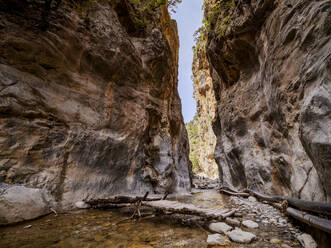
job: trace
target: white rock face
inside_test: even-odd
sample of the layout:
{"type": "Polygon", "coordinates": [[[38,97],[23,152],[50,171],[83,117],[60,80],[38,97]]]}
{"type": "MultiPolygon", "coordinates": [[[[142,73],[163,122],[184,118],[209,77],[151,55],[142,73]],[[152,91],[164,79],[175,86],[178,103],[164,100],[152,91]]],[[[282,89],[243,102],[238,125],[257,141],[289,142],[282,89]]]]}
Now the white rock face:
{"type": "Polygon", "coordinates": [[[298,235],[297,238],[301,245],[305,248],[317,248],[317,245],[315,241],[312,237],[311,235],[307,234],[300,234],[302,235],[298,235]]]}
{"type": "Polygon", "coordinates": [[[222,222],[217,222],[219,223],[212,223],[209,225],[209,229],[212,231],[219,233],[226,233],[231,230],[232,230],[232,227],[222,222]]]}
{"type": "Polygon", "coordinates": [[[222,246],[229,245],[231,242],[226,238],[219,234],[211,234],[213,235],[208,235],[207,241],[208,245],[217,245],[222,246]]]}
{"type": "Polygon", "coordinates": [[[255,222],[250,220],[246,220],[242,222],[242,225],[245,227],[254,229],[259,227],[259,225],[255,222]]]}
{"type": "Polygon", "coordinates": [[[28,188],[24,186],[12,186],[6,185],[6,188],[2,188],[0,192],[0,225],[4,225],[32,219],[36,218],[40,216],[45,215],[51,212],[50,207],[50,203],[52,199],[49,193],[45,190],[32,188],[28,188]]]}
{"type": "Polygon", "coordinates": [[[227,233],[227,234],[231,240],[235,242],[248,244],[249,243],[253,241],[257,237],[253,234],[248,232],[243,231],[239,228],[235,228],[235,230],[228,232],[227,233]]]}

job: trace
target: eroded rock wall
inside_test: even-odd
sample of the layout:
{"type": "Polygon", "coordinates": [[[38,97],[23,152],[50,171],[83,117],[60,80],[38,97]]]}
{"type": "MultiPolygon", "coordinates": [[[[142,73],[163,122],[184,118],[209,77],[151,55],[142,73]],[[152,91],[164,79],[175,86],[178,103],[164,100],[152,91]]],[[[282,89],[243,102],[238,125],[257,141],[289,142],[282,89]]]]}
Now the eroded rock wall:
{"type": "MultiPolygon", "coordinates": [[[[218,178],[218,168],[214,158],[214,153],[216,142],[216,137],[213,131],[212,124],[215,114],[216,102],[214,94],[212,79],[209,72],[209,65],[204,48],[200,50],[200,45],[197,45],[195,49],[192,67],[194,87],[194,97],[197,107],[197,111],[196,115],[192,121],[186,125],[189,134],[190,146],[190,158],[192,162],[194,171],[197,174],[201,176],[214,179],[218,178]]],[[[206,42],[205,40],[200,42],[206,42]]]]}
{"type": "Polygon", "coordinates": [[[166,7],[143,9],[129,1],[75,1],[71,0],[53,1],[50,11],[45,9],[44,1],[36,1],[0,0],[0,180],[10,184],[23,184],[28,187],[43,188],[49,190],[58,202],[72,202],[89,197],[99,197],[123,193],[159,193],[185,191],[190,190],[190,163],[188,157],[189,146],[181,112],[181,105],[177,90],[177,67],[179,42],[176,23],[171,20],[166,7]]]}
{"type": "Polygon", "coordinates": [[[247,187],[274,194],[283,194],[316,201],[331,201],[331,183],[329,179],[331,175],[331,15],[331,1],[289,0],[216,1],[206,1],[205,13],[207,21],[207,30],[208,40],[206,48],[217,102],[216,116],[213,124],[217,139],[215,158],[220,168],[220,178],[223,185],[229,185],[239,189],[247,187]]]}

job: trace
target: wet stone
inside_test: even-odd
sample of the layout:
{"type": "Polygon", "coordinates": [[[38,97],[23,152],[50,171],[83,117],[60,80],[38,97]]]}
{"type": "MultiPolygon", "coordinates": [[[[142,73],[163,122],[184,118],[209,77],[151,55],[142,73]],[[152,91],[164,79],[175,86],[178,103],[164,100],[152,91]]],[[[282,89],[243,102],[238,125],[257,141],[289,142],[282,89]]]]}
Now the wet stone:
{"type": "Polygon", "coordinates": [[[276,238],[274,238],[270,240],[270,243],[275,244],[280,244],[282,241],[276,238]]]}
{"type": "Polygon", "coordinates": [[[227,217],[229,218],[226,218],[225,222],[230,225],[239,227],[240,225],[240,221],[238,219],[227,217]]]}
{"type": "Polygon", "coordinates": [[[219,233],[226,233],[234,228],[232,228],[232,227],[222,222],[217,222],[219,223],[212,223],[209,225],[209,229],[212,231],[219,233]]]}
{"type": "Polygon", "coordinates": [[[208,245],[211,246],[224,246],[229,245],[232,243],[228,239],[219,234],[211,234],[213,235],[208,235],[207,242],[208,245]]]}
{"type": "Polygon", "coordinates": [[[243,231],[239,228],[236,228],[236,229],[227,233],[227,234],[232,241],[240,243],[243,243],[247,244],[252,242],[257,237],[253,234],[248,232],[243,231]]]}
{"type": "Polygon", "coordinates": [[[242,225],[245,227],[254,229],[259,227],[259,225],[255,222],[250,220],[246,220],[242,222],[242,225]]]}
{"type": "Polygon", "coordinates": [[[249,196],[248,199],[249,202],[257,202],[257,199],[255,197],[251,196],[249,196]]]}
{"type": "Polygon", "coordinates": [[[305,248],[317,248],[317,245],[315,241],[312,237],[311,235],[307,234],[300,234],[302,235],[298,235],[297,238],[301,245],[305,248]]]}

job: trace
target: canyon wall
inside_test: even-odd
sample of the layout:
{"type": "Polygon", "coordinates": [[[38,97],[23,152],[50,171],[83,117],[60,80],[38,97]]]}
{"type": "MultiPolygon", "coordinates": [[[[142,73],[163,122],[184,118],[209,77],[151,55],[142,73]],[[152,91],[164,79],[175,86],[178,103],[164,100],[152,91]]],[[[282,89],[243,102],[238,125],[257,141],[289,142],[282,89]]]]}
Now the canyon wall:
{"type": "Polygon", "coordinates": [[[52,1],[49,7],[45,1],[0,0],[0,183],[17,184],[48,190],[57,203],[70,203],[89,197],[102,197],[114,194],[128,193],[143,194],[147,191],[151,193],[186,192],[191,188],[190,174],[191,166],[188,158],[189,146],[186,131],[181,112],[181,104],[177,90],[178,51],[179,45],[176,22],[171,20],[166,6],[158,6],[156,1],[146,1],[112,0],[78,1],[72,0],[52,1]]]}
{"type": "Polygon", "coordinates": [[[331,201],[331,163],[331,12],[331,0],[318,1],[304,0],[253,0],[249,1],[215,0],[205,0],[205,25],[202,33],[207,39],[205,49],[207,54],[217,103],[215,118],[213,124],[214,130],[217,137],[217,143],[214,156],[220,169],[221,184],[239,189],[248,187],[269,193],[287,195],[315,201],[331,201]]]}
{"type": "Polygon", "coordinates": [[[214,96],[213,83],[209,71],[209,64],[207,59],[205,50],[200,48],[202,44],[197,44],[194,50],[194,55],[192,67],[193,76],[194,96],[195,102],[196,100],[197,110],[196,115],[192,121],[186,124],[190,142],[190,159],[192,163],[195,174],[205,177],[214,179],[218,178],[218,168],[214,158],[214,151],[216,143],[216,137],[213,131],[212,125],[212,121],[214,118],[216,105],[216,101],[214,96]]]}

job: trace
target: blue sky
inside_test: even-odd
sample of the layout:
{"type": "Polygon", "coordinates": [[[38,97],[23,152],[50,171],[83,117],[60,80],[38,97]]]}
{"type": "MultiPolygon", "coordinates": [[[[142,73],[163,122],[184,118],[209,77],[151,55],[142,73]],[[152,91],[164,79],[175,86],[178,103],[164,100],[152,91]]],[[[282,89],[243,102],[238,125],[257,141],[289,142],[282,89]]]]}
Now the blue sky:
{"type": "Polygon", "coordinates": [[[179,4],[175,14],[172,14],[172,18],[177,20],[180,40],[179,63],[179,84],[178,88],[179,92],[182,102],[183,110],[182,109],[185,122],[188,122],[193,119],[196,111],[196,104],[193,98],[193,83],[191,78],[192,72],[192,68],[193,52],[192,48],[195,44],[193,34],[202,24],[203,14],[202,6],[203,0],[183,0],[182,4],[179,4]]]}

